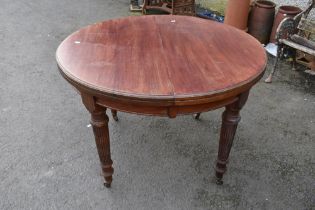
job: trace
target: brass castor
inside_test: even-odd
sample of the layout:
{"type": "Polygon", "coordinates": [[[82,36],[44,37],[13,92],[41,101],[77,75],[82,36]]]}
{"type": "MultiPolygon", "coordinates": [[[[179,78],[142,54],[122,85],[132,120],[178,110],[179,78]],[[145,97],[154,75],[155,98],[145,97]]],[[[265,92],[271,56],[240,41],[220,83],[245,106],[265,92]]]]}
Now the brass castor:
{"type": "Polygon", "coordinates": [[[104,182],[104,185],[106,188],[110,188],[111,187],[111,183],[108,183],[104,182]]]}
{"type": "Polygon", "coordinates": [[[223,180],[221,178],[217,178],[216,180],[216,184],[219,185],[223,185],[223,180]]]}
{"type": "Polygon", "coordinates": [[[200,118],[200,114],[202,113],[198,113],[194,115],[194,118],[197,120],[201,119],[200,118]]]}

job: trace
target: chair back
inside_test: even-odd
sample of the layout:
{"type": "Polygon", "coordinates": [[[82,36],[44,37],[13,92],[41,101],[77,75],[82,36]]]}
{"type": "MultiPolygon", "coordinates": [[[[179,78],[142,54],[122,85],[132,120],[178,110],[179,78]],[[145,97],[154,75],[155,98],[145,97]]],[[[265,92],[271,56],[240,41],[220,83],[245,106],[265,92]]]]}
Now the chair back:
{"type": "Polygon", "coordinates": [[[172,3],[172,14],[175,15],[180,15],[195,16],[195,0],[173,0],[172,3]]]}
{"type": "Polygon", "coordinates": [[[146,0],[143,2],[147,5],[154,6],[162,6],[164,2],[163,0],[146,0]]]}

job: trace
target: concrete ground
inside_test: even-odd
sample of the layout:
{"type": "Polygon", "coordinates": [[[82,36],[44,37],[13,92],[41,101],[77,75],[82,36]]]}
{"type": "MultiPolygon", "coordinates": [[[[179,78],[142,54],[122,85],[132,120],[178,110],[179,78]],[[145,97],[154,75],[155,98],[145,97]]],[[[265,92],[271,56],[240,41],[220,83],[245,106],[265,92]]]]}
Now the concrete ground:
{"type": "Polygon", "coordinates": [[[81,103],[79,96],[63,78],[59,75],[54,57],[57,46],[67,35],[83,26],[102,20],[131,15],[128,11],[128,0],[66,0],[60,1],[42,0],[20,1],[0,0],[0,135],[0,209],[109,209],[155,210],[166,209],[195,210],[212,209],[315,209],[315,78],[300,72],[292,72],[284,62],[273,83],[268,85],[261,81],[252,91],[249,100],[242,112],[243,119],[240,124],[223,186],[217,186],[213,181],[214,172],[212,165],[216,158],[218,143],[221,110],[202,114],[200,121],[193,120],[191,116],[179,117],[173,120],[165,118],[139,116],[119,113],[119,122],[110,121],[110,126],[115,173],[112,189],[103,188],[98,158],[91,128],[87,126],[89,122],[89,115],[81,103]]]}

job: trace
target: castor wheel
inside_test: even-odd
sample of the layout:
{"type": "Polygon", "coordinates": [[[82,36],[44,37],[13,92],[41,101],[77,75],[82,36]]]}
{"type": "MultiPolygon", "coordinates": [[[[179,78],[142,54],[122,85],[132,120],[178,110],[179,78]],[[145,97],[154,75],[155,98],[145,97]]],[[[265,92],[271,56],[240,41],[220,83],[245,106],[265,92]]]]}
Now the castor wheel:
{"type": "Polygon", "coordinates": [[[216,184],[219,185],[223,185],[223,180],[219,178],[216,179],[216,184]]]}
{"type": "Polygon", "coordinates": [[[118,121],[117,110],[111,110],[112,116],[115,121],[118,121]]]}
{"type": "Polygon", "coordinates": [[[116,122],[117,121],[119,120],[117,116],[113,116],[113,118],[116,122]]]}
{"type": "Polygon", "coordinates": [[[194,115],[194,118],[197,120],[201,119],[200,118],[200,114],[202,113],[198,113],[194,115]]]}
{"type": "Polygon", "coordinates": [[[106,188],[110,188],[111,187],[111,183],[108,183],[104,182],[104,185],[106,188]]]}

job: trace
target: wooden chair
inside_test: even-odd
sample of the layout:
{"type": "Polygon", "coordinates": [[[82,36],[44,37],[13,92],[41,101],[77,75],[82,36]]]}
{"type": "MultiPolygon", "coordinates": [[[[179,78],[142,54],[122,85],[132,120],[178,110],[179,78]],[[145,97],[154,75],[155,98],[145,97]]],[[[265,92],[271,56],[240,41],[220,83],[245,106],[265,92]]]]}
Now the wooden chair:
{"type": "Polygon", "coordinates": [[[142,9],[142,13],[145,14],[147,10],[157,10],[165,12],[169,14],[176,15],[180,15],[195,16],[195,0],[145,0],[142,9]]]}
{"type": "Polygon", "coordinates": [[[285,18],[279,25],[277,29],[276,36],[276,44],[278,45],[276,61],[270,74],[265,81],[267,83],[272,83],[272,77],[277,67],[278,61],[283,57],[284,51],[287,47],[293,49],[293,56],[292,69],[295,70],[296,58],[296,51],[298,50],[313,56],[315,56],[315,42],[309,40],[310,34],[315,33],[315,22],[308,19],[309,14],[311,10],[315,7],[315,0],[310,0],[306,9],[299,14],[292,18],[285,18]]]}

